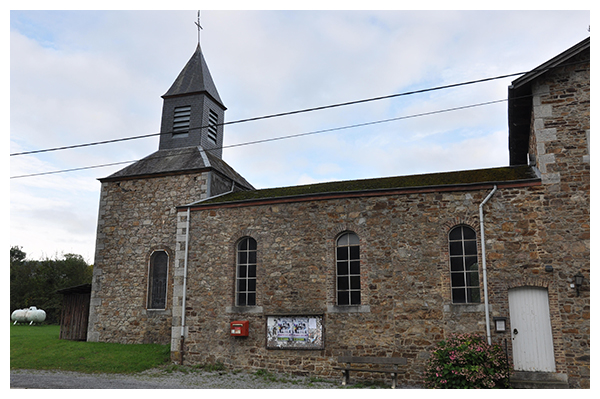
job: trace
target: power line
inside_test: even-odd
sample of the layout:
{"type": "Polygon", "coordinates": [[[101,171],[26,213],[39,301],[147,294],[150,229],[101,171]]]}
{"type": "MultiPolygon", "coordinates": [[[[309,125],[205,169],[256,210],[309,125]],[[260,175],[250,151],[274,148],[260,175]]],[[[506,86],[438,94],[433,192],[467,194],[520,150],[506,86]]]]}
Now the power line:
{"type": "Polygon", "coordinates": [[[124,161],[118,162],[99,165],[83,167],[68,169],[54,171],[37,173],[32,174],[13,176],[9,178],[13,179],[30,177],[46,175],[62,173],[91,169],[105,167],[118,165],[123,164],[136,162],[136,160],[131,161],[124,161]]]}
{"type": "MultiPolygon", "coordinates": [[[[508,74],[464,82],[446,85],[423,89],[364,99],[298,110],[255,117],[220,123],[212,126],[222,126],[249,122],[299,114],[340,107],[393,98],[452,88],[511,77],[524,74],[525,72],[508,74]]],[[[163,134],[171,134],[171,131],[162,133],[153,133],[142,135],[102,141],[37,150],[9,154],[10,156],[29,155],[39,153],[78,148],[118,142],[146,138],[156,136],[163,134]]],[[[210,126],[202,126],[196,129],[208,128],[210,126]]]]}
{"type": "MultiPolygon", "coordinates": [[[[589,59],[572,63],[563,64],[552,67],[547,67],[524,72],[519,72],[452,84],[388,95],[341,103],[286,112],[256,117],[221,123],[211,126],[222,126],[248,122],[298,114],[316,111],[363,103],[423,93],[491,81],[521,75],[531,72],[538,72],[542,71],[546,72],[553,69],[567,66],[581,64],[589,62],[589,59]]],[[[154,133],[142,135],[82,144],[35,150],[10,154],[10,156],[29,155],[39,153],[63,150],[112,143],[158,136],[162,134],[170,134],[174,132],[170,131],[162,133],[154,133]]],[[[206,125],[195,129],[207,128],[210,126],[206,125]]]]}
{"type": "MultiPolygon", "coordinates": [[[[308,132],[301,133],[254,141],[228,145],[210,149],[203,149],[206,151],[214,151],[227,148],[231,148],[276,141],[324,133],[374,125],[418,117],[427,116],[460,110],[493,104],[507,101],[507,99],[500,99],[491,101],[433,111],[381,120],[362,123],[308,132]]],[[[47,172],[36,173],[32,174],[13,176],[9,179],[14,179],[54,174],[106,167],[122,164],[137,162],[139,160],[132,160],[106,164],[47,172]]]]}
{"type": "Polygon", "coordinates": [[[78,148],[119,142],[138,139],[151,137],[156,136],[162,133],[151,133],[144,135],[134,136],[123,138],[107,140],[103,141],[86,143],[82,144],[66,146],[45,149],[37,150],[9,154],[11,156],[28,155],[47,152],[78,148]]]}
{"type": "MultiPolygon", "coordinates": [[[[426,116],[465,109],[507,101],[507,99],[502,99],[500,100],[495,100],[482,103],[474,104],[435,111],[426,112],[412,115],[393,118],[351,125],[308,132],[279,137],[248,142],[223,146],[220,148],[231,148],[281,140],[329,132],[343,130],[352,128],[363,127],[411,118],[426,116]]],[[[208,149],[204,151],[217,150],[215,149],[208,149]]]]}
{"type": "MultiPolygon", "coordinates": [[[[499,79],[528,73],[538,71],[546,71],[557,68],[589,62],[591,60],[585,60],[579,62],[564,64],[558,66],[536,69],[526,72],[521,72],[476,80],[454,84],[389,95],[319,107],[311,108],[288,112],[227,122],[218,125],[225,125],[246,122],[314,111],[379,100],[455,87],[499,79]]],[[[334,128],[279,137],[236,144],[210,149],[204,149],[207,151],[237,147],[310,135],[352,128],[361,127],[416,117],[430,115],[497,103],[507,101],[507,99],[502,99],[464,106],[394,118],[334,128]]],[[[77,145],[10,154],[10,156],[14,156],[61,150],[136,139],[149,137],[159,135],[164,133],[155,133],[151,134],[77,145]]],[[[15,176],[9,178],[13,179],[46,175],[112,166],[122,164],[137,162],[139,160],[133,160],[92,166],[15,176]]],[[[531,97],[531,95],[527,95],[519,98],[531,97]]],[[[167,134],[172,132],[164,132],[167,134]]],[[[201,129],[209,126],[204,126],[201,129]]]]}

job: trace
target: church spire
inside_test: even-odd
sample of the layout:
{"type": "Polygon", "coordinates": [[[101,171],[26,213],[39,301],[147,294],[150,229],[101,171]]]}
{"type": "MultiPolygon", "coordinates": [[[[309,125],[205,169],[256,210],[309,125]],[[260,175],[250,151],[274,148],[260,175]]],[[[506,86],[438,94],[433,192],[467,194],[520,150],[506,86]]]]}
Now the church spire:
{"type": "Polygon", "coordinates": [[[207,94],[224,109],[226,109],[219,95],[205,60],[199,42],[196,50],[168,91],[162,97],[164,98],[205,92],[207,94]]]}
{"type": "Polygon", "coordinates": [[[219,158],[222,158],[223,131],[224,113],[226,109],[219,95],[205,60],[199,42],[194,53],[169,89],[162,97],[164,99],[159,150],[196,146],[208,151],[219,158]]]}

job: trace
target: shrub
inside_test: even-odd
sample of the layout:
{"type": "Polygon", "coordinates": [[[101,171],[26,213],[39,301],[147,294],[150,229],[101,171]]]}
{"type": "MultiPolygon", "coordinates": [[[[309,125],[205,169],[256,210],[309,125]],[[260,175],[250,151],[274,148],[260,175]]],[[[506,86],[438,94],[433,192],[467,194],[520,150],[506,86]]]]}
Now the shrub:
{"type": "Polygon", "coordinates": [[[500,345],[488,345],[482,337],[476,334],[458,334],[438,343],[437,348],[432,351],[425,373],[425,386],[432,388],[501,388],[505,387],[509,376],[507,361],[500,345]]]}

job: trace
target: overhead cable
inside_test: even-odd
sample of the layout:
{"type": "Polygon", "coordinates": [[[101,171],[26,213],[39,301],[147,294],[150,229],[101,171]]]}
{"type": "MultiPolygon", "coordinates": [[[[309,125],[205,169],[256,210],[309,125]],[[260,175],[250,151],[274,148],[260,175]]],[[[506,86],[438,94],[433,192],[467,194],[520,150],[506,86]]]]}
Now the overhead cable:
{"type": "MultiPolygon", "coordinates": [[[[555,68],[585,63],[590,61],[589,59],[572,63],[564,64],[557,66],[540,68],[525,72],[520,72],[502,75],[452,84],[417,90],[370,98],[310,108],[243,119],[211,125],[212,126],[222,126],[248,122],[298,114],[357,104],[410,95],[423,93],[491,81],[526,74],[531,72],[548,71],[555,68]]],[[[10,156],[26,155],[84,147],[125,141],[145,138],[174,133],[170,131],[161,133],[154,133],[109,140],[66,146],[44,149],[13,153],[10,156]]],[[[208,128],[210,126],[206,125],[198,129],[208,128]]]]}
{"type": "MultiPolygon", "coordinates": [[[[471,108],[503,102],[507,101],[507,99],[501,99],[486,102],[456,107],[441,110],[433,111],[410,115],[369,122],[313,131],[266,139],[228,145],[217,147],[210,149],[203,149],[206,151],[216,151],[221,149],[238,147],[287,139],[348,129],[368,126],[401,120],[461,110],[471,108]]],[[[131,161],[126,161],[92,166],[70,169],[61,170],[14,176],[9,179],[13,179],[38,176],[61,173],[112,166],[120,164],[133,163],[139,160],[133,160],[131,161]]]]}
{"type": "MultiPolygon", "coordinates": [[[[221,126],[243,123],[280,117],[346,106],[387,99],[452,88],[506,78],[523,74],[524,72],[516,73],[452,84],[417,90],[370,98],[304,109],[249,118],[226,122],[215,124],[210,126],[221,126]]],[[[154,133],[115,139],[51,148],[14,153],[9,156],[27,155],[55,151],[85,147],[118,142],[146,138],[156,136],[163,134],[171,134],[172,131],[160,133],[154,133]]],[[[196,129],[209,128],[207,124],[196,129]]]]}

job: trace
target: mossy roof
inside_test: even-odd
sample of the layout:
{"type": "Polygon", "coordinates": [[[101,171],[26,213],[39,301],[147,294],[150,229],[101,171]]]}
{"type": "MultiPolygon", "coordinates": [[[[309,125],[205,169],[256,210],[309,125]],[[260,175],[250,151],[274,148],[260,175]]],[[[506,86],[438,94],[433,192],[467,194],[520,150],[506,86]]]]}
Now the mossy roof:
{"type": "Polygon", "coordinates": [[[315,196],[348,193],[349,195],[361,192],[374,192],[398,189],[447,187],[452,186],[465,186],[479,184],[498,184],[512,182],[535,182],[540,180],[533,169],[528,166],[513,166],[506,167],[414,175],[368,179],[341,181],[295,186],[244,191],[240,191],[209,199],[193,204],[194,207],[199,206],[234,203],[238,203],[309,196],[315,196]]]}

